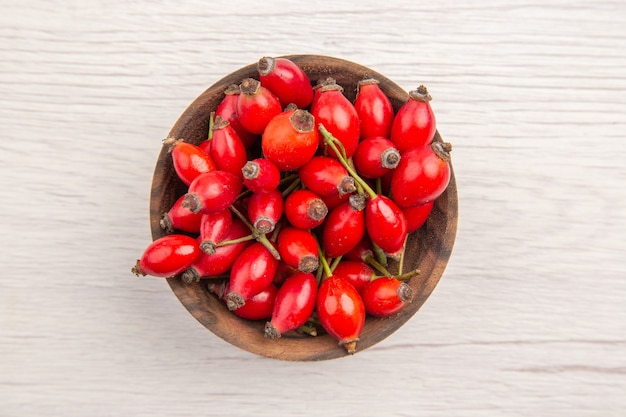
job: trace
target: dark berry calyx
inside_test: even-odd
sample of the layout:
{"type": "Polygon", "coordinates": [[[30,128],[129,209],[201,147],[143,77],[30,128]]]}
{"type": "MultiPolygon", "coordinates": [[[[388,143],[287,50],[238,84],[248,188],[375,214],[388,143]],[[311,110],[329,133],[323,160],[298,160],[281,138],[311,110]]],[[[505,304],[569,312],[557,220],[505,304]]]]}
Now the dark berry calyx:
{"type": "Polygon", "coordinates": [[[268,75],[274,71],[276,66],[276,61],[274,58],[270,57],[263,57],[258,61],[257,65],[257,69],[260,75],[264,76],[268,75]]]}
{"type": "Polygon", "coordinates": [[[297,109],[289,118],[290,122],[292,126],[297,132],[302,133],[312,132],[315,128],[315,121],[314,117],[311,113],[307,111],[302,109],[297,109]]]}
{"type": "Polygon", "coordinates": [[[253,95],[257,94],[261,86],[261,84],[258,80],[251,78],[246,78],[241,82],[240,89],[241,89],[241,93],[247,95],[253,95]]]}
{"type": "Polygon", "coordinates": [[[409,92],[409,97],[414,100],[424,102],[428,102],[432,100],[432,98],[427,89],[424,85],[420,85],[416,90],[413,90],[409,92]]]}

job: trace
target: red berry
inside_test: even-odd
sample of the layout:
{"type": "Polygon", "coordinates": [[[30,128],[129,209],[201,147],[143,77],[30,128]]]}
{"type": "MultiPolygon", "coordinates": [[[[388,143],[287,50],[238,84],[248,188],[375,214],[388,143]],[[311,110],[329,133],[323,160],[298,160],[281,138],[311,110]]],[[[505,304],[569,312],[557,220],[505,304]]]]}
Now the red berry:
{"type": "Polygon", "coordinates": [[[306,188],[321,196],[326,196],[339,194],[340,195],[348,194],[356,190],[354,179],[350,177],[345,167],[337,160],[333,158],[322,156],[316,156],[298,170],[299,177],[306,188]]]}
{"type": "Polygon", "coordinates": [[[198,233],[200,229],[200,225],[202,216],[202,213],[194,213],[183,207],[182,204],[185,196],[181,196],[172,206],[169,211],[165,213],[160,221],[160,227],[168,233],[172,233],[176,230],[191,233],[198,233]]]}
{"type": "Polygon", "coordinates": [[[345,193],[343,194],[335,194],[323,196],[320,196],[328,208],[328,210],[332,210],[343,203],[347,202],[352,194],[353,193],[345,193]]]}
{"type": "Polygon", "coordinates": [[[246,301],[266,288],[271,284],[276,273],[278,265],[278,261],[268,249],[264,245],[259,242],[254,242],[243,251],[237,258],[233,264],[230,273],[230,285],[228,294],[226,296],[227,306],[231,311],[244,305],[246,301]]]}
{"type": "Polygon", "coordinates": [[[391,186],[391,191],[394,200],[400,207],[409,207],[424,204],[437,198],[444,192],[448,185],[451,177],[450,156],[450,145],[434,141],[431,145],[427,145],[412,149],[403,154],[402,158],[392,177],[391,186]]]}
{"type": "Polygon", "coordinates": [[[360,135],[361,139],[365,139],[378,136],[389,137],[394,116],[394,111],[390,100],[384,92],[380,89],[378,80],[370,78],[362,80],[358,83],[358,87],[357,94],[354,105],[360,120],[360,135]]]}
{"type": "Polygon", "coordinates": [[[268,192],[261,192],[253,193],[248,202],[248,218],[253,225],[260,233],[265,234],[272,232],[282,217],[284,204],[282,195],[279,190],[275,189],[268,192]]]}
{"type": "Polygon", "coordinates": [[[214,253],[218,244],[226,237],[232,225],[233,218],[229,209],[225,209],[220,211],[203,214],[200,227],[200,247],[205,253],[210,254],[214,253]]]}
{"type": "MultiPolygon", "coordinates": [[[[311,112],[315,118],[316,124],[323,124],[330,133],[341,142],[345,151],[346,157],[349,158],[354,154],[360,137],[359,118],[354,106],[343,94],[343,88],[337,84],[325,86],[319,89],[319,96],[315,101],[313,106],[311,112]]],[[[320,146],[327,151],[327,154],[332,157],[336,157],[336,153],[331,149],[327,149],[322,137],[320,137],[320,146]]]]}
{"type": "Polygon", "coordinates": [[[319,140],[314,118],[308,111],[300,109],[295,110],[287,110],[276,116],[269,122],[262,135],[262,150],[265,157],[276,165],[280,171],[289,171],[297,169],[307,163],[314,155],[318,147],[319,140]]]}
{"type": "Polygon", "coordinates": [[[303,189],[299,189],[294,191],[287,196],[285,200],[284,210],[285,216],[289,223],[293,226],[300,229],[312,229],[322,224],[328,213],[328,208],[322,199],[316,194],[311,191],[303,189]]]}
{"type": "Polygon", "coordinates": [[[274,309],[275,300],[278,292],[278,287],[272,283],[263,290],[247,300],[244,305],[236,309],[232,310],[234,314],[242,318],[250,320],[264,320],[270,318],[274,309]]]}
{"type": "Polygon", "coordinates": [[[262,134],[265,128],[272,118],[282,112],[282,108],[280,102],[277,97],[270,92],[267,88],[263,87],[259,81],[252,78],[247,78],[242,81],[241,86],[241,93],[238,98],[237,107],[237,112],[240,122],[245,129],[254,134],[262,134]]]}
{"type": "Polygon", "coordinates": [[[412,148],[430,144],[433,140],[436,129],[436,122],[434,113],[430,105],[431,97],[425,86],[421,85],[417,90],[409,91],[409,98],[405,104],[400,108],[394,118],[392,126],[390,139],[402,154],[412,148]]]}
{"type": "Polygon", "coordinates": [[[236,199],[241,191],[243,184],[240,178],[231,173],[224,171],[211,171],[200,175],[191,183],[182,205],[193,212],[197,212],[201,211],[207,213],[224,210],[230,206],[236,199]]]}
{"type": "Polygon", "coordinates": [[[411,302],[413,291],[409,285],[395,278],[382,277],[372,281],[365,286],[361,292],[362,297],[366,312],[371,315],[377,317],[387,317],[397,313],[407,304],[411,302]]]}
{"type": "Polygon", "coordinates": [[[363,302],[359,294],[352,284],[347,280],[337,275],[333,275],[325,279],[321,284],[318,291],[316,306],[318,317],[324,329],[344,347],[348,353],[353,354],[356,350],[356,342],[358,341],[365,322],[365,310],[363,302]]]}
{"type": "Polygon", "coordinates": [[[405,216],[399,207],[390,199],[382,194],[376,197],[368,200],[365,211],[366,230],[374,243],[390,256],[394,256],[402,250],[407,236],[407,225],[405,216]]]}
{"type": "Polygon", "coordinates": [[[341,277],[349,281],[359,293],[366,285],[376,277],[376,273],[369,265],[362,261],[344,260],[340,261],[333,271],[333,274],[341,277]]]}
{"type": "Polygon", "coordinates": [[[434,205],[434,200],[430,200],[432,201],[417,206],[413,206],[402,208],[403,213],[404,213],[407,220],[407,232],[411,233],[417,230],[425,223],[429,216],[431,212],[434,205]]]}
{"type": "Polygon", "coordinates": [[[280,233],[277,240],[277,246],[281,259],[288,265],[301,271],[306,273],[314,271],[319,267],[319,258],[317,242],[315,238],[309,231],[288,226],[281,229],[280,233]]]}
{"type": "MultiPolygon", "coordinates": [[[[188,268],[181,275],[182,280],[187,283],[197,282],[200,278],[207,277],[214,277],[228,272],[237,258],[245,248],[251,244],[251,240],[245,240],[237,243],[232,243],[221,246],[217,246],[214,253],[210,254],[203,252],[201,256],[188,268]]],[[[229,241],[243,238],[250,235],[250,230],[240,219],[234,218],[230,229],[222,241],[229,241]]],[[[199,236],[198,240],[199,244],[201,239],[199,236]]]]}
{"type": "Polygon", "coordinates": [[[180,140],[169,139],[164,140],[164,144],[170,146],[169,151],[172,157],[173,166],[176,173],[183,183],[188,185],[197,177],[201,174],[215,170],[216,166],[210,156],[197,146],[180,140]]]}
{"type": "Polygon", "coordinates": [[[370,137],[361,141],[358,145],[353,157],[354,165],[360,176],[371,179],[383,177],[397,167],[401,157],[399,152],[391,141],[383,137],[378,136],[376,137],[370,137]]]}
{"type": "Polygon", "coordinates": [[[365,234],[365,213],[364,215],[365,201],[364,196],[355,194],[351,196],[350,200],[331,210],[324,223],[322,238],[322,246],[326,255],[331,258],[335,258],[343,255],[358,245],[358,244],[365,234]]]}
{"type": "Polygon", "coordinates": [[[232,83],[224,92],[225,96],[224,97],[217,107],[215,113],[215,117],[219,116],[228,121],[246,147],[246,148],[251,146],[258,140],[259,136],[246,130],[240,123],[237,113],[237,106],[238,98],[241,92],[240,86],[232,83]]]}
{"type": "Polygon", "coordinates": [[[176,234],[170,234],[157,239],[150,243],[136,263],[132,270],[135,275],[150,275],[156,277],[172,277],[184,271],[200,257],[202,253],[195,239],[186,235],[176,234]]]}
{"type": "Polygon", "coordinates": [[[267,88],[278,97],[283,108],[292,103],[299,108],[306,108],[311,103],[313,96],[313,89],[307,75],[299,66],[289,59],[281,58],[263,57],[258,61],[257,66],[261,84],[267,88]]]}
{"type": "Polygon", "coordinates": [[[357,246],[345,254],[342,258],[344,260],[367,262],[369,258],[374,256],[373,247],[372,249],[371,239],[366,235],[361,240],[357,245],[357,246]]]}
{"type": "Polygon", "coordinates": [[[305,324],[313,312],[315,305],[317,290],[317,281],[312,273],[298,272],[287,278],[278,291],[275,301],[271,319],[265,326],[265,337],[273,339],[279,338],[283,334],[288,331],[294,330],[305,324]]]}
{"type": "Polygon", "coordinates": [[[257,158],[247,162],[242,169],[244,185],[254,192],[266,192],[271,191],[277,188],[280,182],[280,172],[274,163],[264,158],[257,158]]]}
{"type": "Polygon", "coordinates": [[[237,134],[229,122],[217,115],[214,122],[210,151],[210,156],[219,170],[226,171],[231,173],[239,177],[243,177],[242,170],[247,161],[246,147],[237,134]]]}

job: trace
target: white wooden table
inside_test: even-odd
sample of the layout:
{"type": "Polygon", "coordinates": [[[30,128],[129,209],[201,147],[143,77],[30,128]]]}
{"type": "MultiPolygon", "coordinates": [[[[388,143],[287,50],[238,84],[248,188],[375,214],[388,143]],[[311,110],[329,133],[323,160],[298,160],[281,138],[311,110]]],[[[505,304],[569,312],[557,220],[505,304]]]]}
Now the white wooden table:
{"type": "Polygon", "coordinates": [[[465,416],[625,416],[626,409],[626,1],[477,1],[397,2],[363,1],[303,2],[99,1],[0,0],[0,215],[0,415],[8,417],[45,416],[465,416]],[[129,269],[149,241],[148,200],[153,167],[164,136],[188,103],[220,77],[261,57],[296,53],[324,54],[355,61],[383,73],[408,90],[424,82],[430,89],[441,135],[454,144],[453,159],[459,190],[460,217],[457,242],[450,264],[434,294],[410,322],[383,342],[352,357],[317,363],[290,363],[258,357],[227,344],[197,323],[172,294],[164,279],[135,279],[129,269]]]}

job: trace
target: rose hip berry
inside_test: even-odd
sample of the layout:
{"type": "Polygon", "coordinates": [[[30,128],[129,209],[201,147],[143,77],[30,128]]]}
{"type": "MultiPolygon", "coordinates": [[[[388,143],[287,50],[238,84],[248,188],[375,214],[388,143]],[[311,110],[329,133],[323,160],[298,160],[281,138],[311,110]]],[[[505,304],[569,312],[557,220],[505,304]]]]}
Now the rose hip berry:
{"type": "Polygon", "coordinates": [[[176,230],[191,233],[198,233],[200,230],[200,226],[202,217],[202,213],[194,213],[183,207],[182,204],[185,196],[180,196],[175,202],[169,210],[165,213],[160,221],[161,228],[168,233],[172,233],[176,230]]]}
{"type": "Polygon", "coordinates": [[[232,225],[233,220],[232,215],[229,209],[224,209],[224,210],[208,213],[202,215],[199,234],[200,242],[200,247],[202,251],[208,254],[214,253],[218,244],[226,237],[232,225]]]}
{"type": "Polygon", "coordinates": [[[343,255],[355,247],[356,247],[365,234],[365,216],[364,212],[365,204],[365,200],[364,196],[355,194],[346,202],[333,209],[328,215],[323,227],[322,244],[326,255],[331,258],[335,258],[343,255]]]}
{"type": "Polygon", "coordinates": [[[169,151],[171,155],[174,168],[177,175],[184,184],[188,185],[200,174],[216,170],[216,165],[209,155],[197,146],[180,140],[169,138],[164,141],[164,145],[169,147],[169,151]]]}
{"type": "Polygon", "coordinates": [[[246,147],[230,123],[221,117],[217,116],[212,128],[212,135],[210,151],[210,156],[219,170],[226,171],[238,176],[243,177],[242,168],[247,162],[247,158],[246,147]]]}
{"type": "Polygon", "coordinates": [[[436,129],[436,122],[434,113],[430,105],[431,97],[426,87],[422,85],[417,89],[409,92],[409,98],[405,104],[400,108],[394,118],[392,126],[390,139],[402,154],[412,148],[430,144],[433,140],[436,129]]]}
{"type": "Polygon", "coordinates": [[[277,245],[281,258],[286,264],[301,271],[306,273],[314,271],[319,267],[319,258],[317,240],[309,231],[288,226],[283,228],[278,236],[277,245]]]}
{"type": "Polygon", "coordinates": [[[135,265],[131,270],[135,275],[148,275],[156,277],[164,277],[169,278],[181,273],[190,266],[200,257],[202,253],[196,240],[186,235],[176,234],[170,234],[157,239],[147,246],[141,257],[137,261],[135,265]]]}
{"type": "Polygon", "coordinates": [[[274,163],[264,158],[257,158],[247,162],[243,167],[242,170],[244,185],[253,192],[266,192],[271,191],[277,188],[280,182],[280,172],[274,163]]]}
{"type": "Polygon", "coordinates": [[[340,162],[333,158],[322,156],[317,156],[312,158],[309,162],[299,169],[298,174],[305,187],[310,190],[321,196],[335,195],[337,194],[342,195],[351,193],[356,191],[354,180],[348,173],[346,169],[340,162]]]}
{"type": "Polygon", "coordinates": [[[299,66],[289,59],[285,58],[262,57],[257,63],[257,67],[261,84],[270,90],[280,101],[283,108],[292,103],[299,108],[303,109],[309,106],[313,98],[313,89],[307,75],[299,66]]]}
{"type": "Polygon", "coordinates": [[[314,311],[317,292],[317,281],[312,273],[298,272],[287,278],[278,291],[276,296],[273,310],[271,320],[266,323],[264,334],[266,338],[274,339],[278,338],[287,331],[295,330],[307,322],[307,321],[314,311]]]}
{"type": "Polygon", "coordinates": [[[239,96],[241,92],[240,86],[236,84],[231,84],[224,92],[225,96],[217,107],[215,113],[215,119],[219,116],[228,122],[235,131],[240,139],[247,148],[253,145],[258,140],[259,136],[246,130],[240,123],[237,113],[237,104],[239,96]]]}
{"type": "Polygon", "coordinates": [[[294,191],[287,196],[285,200],[284,211],[287,221],[293,226],[300,229],[311,229],[321,225],[324,221],[328,213],[328,208],[322,199],[316,194],[309,190],[304,189],[300,189],[294,191]]]}
{"type": "Polygon", "coordinates": [[[223,210],[229,207],[236,199],[241,191],[243,184],[240,178],[233,174],[225,171],[211,171],[200,175],[189,185],[188,191],[182,203],[183,207],[187,208],[195,213],[198,212],[208,213],[223,210]]]}
{"type": "Polygon", "coordinates": [[[362,289],[361,294],[365,309],[368,314],[377,317],[387,317],[397,313],[408,303],[412,301],[413,291],[411,286],[395,278],[391,278],[381,277],[370,282],[362,289]]]}
{"type": "Polygon", "coordinates": [[[370,78],[359,81],[358,86],[357,94],[354,105],[360,121],[360,135],[361,139],[365,139],[378,136],[385,137],[389,137],[394,116],[394,111],[390,100],[380,88],[378,80],[370,78]]]}
{"type": "Polygon", "coordinates": [[[296,110],[288,110],[276,116],[269,122],[262,135],[262,150],[265,158],[273,162],[280,171],[290,171],[299,168],[308,162],[314,155],[318,147],[318,132],[315,126],[315,120],[311,113],[305,110],[298,109],[296,110]]]}
{"type": "Polygon", "coordinates": [[[380,136],[376,136],[360,141],[353,157],[354,164],[356,169],[362,177],[373,179],[382,177],[391,172],[396,168],[401,158],[400,153],[395,146],[390,140],[380,136]]]}
{"type": "Polygon", "coordinates": [[[284,204],[282,195],[280,191],[276,189],[268,192],[261,192],[253,193],[248,202],[248,217],[250,221],[259,233],[266,234],[272,232],[282,217],[284,204]]]}

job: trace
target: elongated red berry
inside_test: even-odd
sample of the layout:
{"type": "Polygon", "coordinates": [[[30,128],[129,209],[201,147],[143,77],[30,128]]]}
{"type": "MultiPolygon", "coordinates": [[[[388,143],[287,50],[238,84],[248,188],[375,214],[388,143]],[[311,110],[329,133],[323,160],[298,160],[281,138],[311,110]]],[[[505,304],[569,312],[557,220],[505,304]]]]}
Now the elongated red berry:
{"type": "Polygon", "coordinates": [[[319,265],[319,258],[317,241],[313,235],[309,231],[288,226],[281,229],[280,233],[277,240],[277,247],[280,254],[281,258],[286,264],[303,272],[311,272],[316,270],[319,265]]]}
{"type": "Polygon", "coordinates": [[[324,280],[319,287],[316,305],[316,309],[320,322],[326,331],[342,345],[348,353],[353,354],[356,350],[356,344],[359,338],[365,323],[365,310],[363,302],[359,294],[349,281],[337,275],[332,275],[324,280]]]}
{"type": "Polygon", "coordinates": [[[312,273],[298,272],[287,278],[278,291],[275,301],[271,319],[265,326],[265,337],[272,339],[279,338],[283,334],[289,331],[294,330],[305,324],[313,312],[315,305],[317,290],[317,281],[312,273]]]}
{"type": "Polygon", "coordinates": [[[284,204],[282,195],[279,190],[275,189],[268,192],[257,192],[252,194],[248,201],[248,218],[259,233],[266,234],[272,232],[282,217],[284,204]]]}
{"type": "Polygon", "coordinates": [[[378,80],[371,78],[359,81],[358,86],[357,95],[354,104],[355,109],[359,117],[360,123],[360,135],[361,139],[365,139],[378,136],[385,137],[389,137],[394,116],[394,111],[390,99],[380,88],[378,80]]]}
{"type": "Polygon", "coordinates": [[[304,189],[300,189],[294,191],[287,196],[285,200],[284,211],[285,216],[289,223],[293,226],[300,229],[312,229],[322,224],[328,213],[328,208],[322,199],[316,194],[309,190],[304,189]]]}
{"type": "Polygon", "coordinates": [[[176,230],[191,233],[198,233],[200,229],[200,225],[202,216],[202,213],[194,213],[183,207],[182,203],[185,197],[181,195],[168,211],[165,213],[160,221],[160,225],[162,229],[169,233],[175,232],[176,230]]]}
{"type": "Polygon", "coordinates": [[[349,175],[347,170],[337,159],[323,156],[316,156],[298,170],[298,174],[305,187],[310,190],[321,196],[336,195],[336,194],[343,195],[356,191],[354,179],[349,175]]]}
{"type": "Polygon", "coordinates": [[[280,171],[289,171],[294,170],[304,165],[313,157],[317,150],[319,141],[314,117],[308,111],[300,109],[291,109],[283,112],[274,117],[268,124],[265,129],[262,136],[262,146],[263,156],[275,164],[280,171]]]}
{"type": "Polygon", "coordinates": [[[226,171],[231,173],[239,177],[243,177],[242,168],[247,162],[247,156],[246,147],[232,126],[224,119],[220,116],[217,116],[212,127],[213,131],[210,150],[210,156],[219,170],[226,171]]]}
{"type": "Polygon", "coordinates": [[[400,153],[392,142],[384,137],[377,136],[368,138],[359,142],[353,158],[354,165],[359,174],[363,177],[372,179],[379,178],[384,176],[396,168],[401,158],[400,153]]]}
{"type": "Polygon", "coordinates": [[[215,170],[216,166],[212,158],[196,145],[179,140],[169,138],[164,141],[164,145],[169,147],[169,151],[172,157],[173,166],[176,173],[183,183],[188,185],[197,177],[201,174],[215,170]]]}
{"type": "Polygon", "coordinates": [[[131,271],[136,275],[148,275],[156,277],[172,277],[181,273],[197,260],[201,255],[201,251],[195,238],[180,234],[171,234],[162,237],[155,240],[147,246],[142,255],[137,261],[131,271]]]}
{"type": "Polygon", "coordinates": [[[224,209],[224,210],[208,213],[202,215],[199,234],[200,234],[200,247],[205,253],[210,254],[214,253],[218,244],[227,236],[230,229],[231,229],[233,219],[230,209],[224,209]]]}
{"type": "Polygon", "coordinates": [[[276,189],[280,183],[280,171],[272,162],[264,158],[257,158],[247,162],[242,169],[244,185],[254,192],[267,192],[276,189]]]}
{"type": "Polygon", "coordinates": [[[227,306],[231,311],[244,305],[246,300],[259,293],[271,284],[276,273],[278,265],[278,261],[268,249],[264,245],[259,242],[254,242],[243,251],[235,261],[231,269],[229,292],[226,297],[227,306]]]}
{"type": "MultiPolygon", "coordinates": [[[[213,253],[202,252],[201,256],[181,274],[182,280],[187,283],[197,282],[202,278],[216,277],[226,273],[230,270],[234,262],[244,249],[252,243],[252,240],[240,240],[241,239],[250,235],[250,230],[240,219],[234,218],[230,229],[222,241],[217,246],[213,253]],[[240,239],[237,243],[231,243],[220,246],[224,241],[232,241],[240,239]]],[[[201,244],[201,238],[197,237],[198,244],[201,244]]]]}
{"type": "Polygon", "coordinates": [[[361,294],[366,312],[371,315],[377,317],[387,317],[397,313],[407,304],[411,302],[413,295],[413,291],[410,285],[395,278],[380,277],[370,282],[362,289],[361,294]]]}
{"type": "Polygon", "coordinates": [[[399,109],[393,120],[390,138],[402,154],[412,148],[430,144],[433,140],[436,129],[436,122],[434,113],[430,105],[431,97],[426,87],[422,85],[415,90],[409,92],[409,98],[405,104],[399,109]]]}
{"type": "Polygon", "coordinates": [[[446,143],[435,142],[431,144],[412,149],[403,154],[402,159],[393,174],[391,182],[391,191],[394,200],[401,207],[409,207],[424,204],[437,198],[444,192],[448,185],[451,177],[450,154],[450,145],[446,143]]]}
{"type": "Polygon", "coordinates": [[[402,208],[403,213],[404,213],[407,220],[407,232],[411,233],[417,230],[425,223],[429,216],[433,208],[434,204],[434,200],[430,200],[432,201],[417,206],[413,206],[402,208]]]}
{"type": "MultiPolygon", "coordinates": [[[[314,102],[311,112],[315,118],[317,124],[323,124],[341,143],[343,147],[347,158],[350,158],[355,152],[360,136],[359,118],[354,106],[343,94],[343,88],[336,84],[332,85],[327,85],[319,89],[319,95],[314,102]]],[[[328,156],[336,157],[334,150],[327,148],[322,138],[320,136],[320,147],[326,151],[328,156]]]]}
{"type": "Polygon", "coordinates": [[[243,185],[242,180],[234,174],[224,171],[211,171],[200,175],[190,184],[182,205],[193,212],[199,212],[208,213],[217,211],[221,211],[227,208],[235,201],[242,189],[243,185]]]}
{"type": "Polygon", "coordinates": [[[280,57],[276,58],[270,57],[263,57],[257,62],[257,67],[261,84],[267,88],[278,97],[283,108],[292,103],[302,110],[310,105],[313,98],[313,89],[308,77],[304,71],[299,66],[289,59],[280,57]]]}
{"type": "Polygon", "coordinates": [[[241,84],[241,93],[238,98],[237,107],[237,112],[241,125],[250,132],[256,134],[262,134],[265,128],[272,118],[282,112],[282,107],[278,98],[269,90],[261,85],[259,81],[252,78],[245,78],[241,84]]]}
{"type": "Polygon", "coordinates": [[[348,202],[342,204],[330,211],[324,223],[322,238],[322,247],[327,257],[334,258],[341,256],[356,247],[365,234],[365,199],[363,195],[353,194],[348,202]]]}
{"type": "Polygon", "coordinates": [[[215,117],[219,116],[225,120],[227,120],[232,127],[236,132],[238,136],[247,148],[251,146],[259,139],[259,135],[249,132],[241,124],[237,112],[237,106],[238,98],[241,93],[240,85],[233,84],[228,86],[224,92],[225,96],[217,107],[215,113],[215,117]]]}
{"type": "Polygon", "coordinates": [[[407,235],[407,225],[405,216],[399,207],[389,198],[383,195],[379,195],[376,197],[368,200],[365,211],[365,219],[367,232],[374,243],[380,247],[385,252],[391,256],[395,256],[402,251],[407,235]]]}

